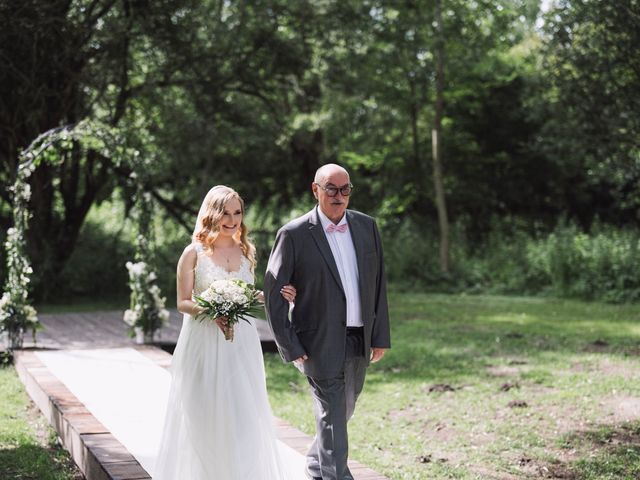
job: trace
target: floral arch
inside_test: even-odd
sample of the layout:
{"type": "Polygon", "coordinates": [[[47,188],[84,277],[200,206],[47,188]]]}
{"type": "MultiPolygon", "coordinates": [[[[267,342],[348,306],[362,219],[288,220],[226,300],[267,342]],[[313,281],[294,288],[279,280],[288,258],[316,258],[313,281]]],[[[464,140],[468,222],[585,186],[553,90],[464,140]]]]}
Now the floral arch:
{"type": "Polygon", "coordinates": [[[30,329],[34,337],[42,327],[29,297],[29,284],[33,273],[26,247],[26,233],[29,227],[31,190],[29,180],[36,168],[43,162],[55,164],[63,161],[60,152],[79,146],[97,151],[110,160],[114,167],[125,167],[132,172],[129,178],[135,187],[134,210],[137,229],[135,255],[135,263],[127,262],[131,291],[131,307],[124,316],[130,327],[130,332],[141,331],[148,340],[168,319],[169,315],[164,305],[152,266],[152,216],[153,200],[151,194],[145,191],[145,175],[148,159],[143,159],[139,151],[129,146],[116,129],[100,122],[84,120],[75,125],[60,127],[45,132],[33,141],[20,155],[15,181],[10,188],[13,198],[12,209],[14,224],[8,231],[5,246],[7,270],[7,276],[0,301],[0,332],[4,337],[9,350],[22,348],[24,335],[30,329]]]}

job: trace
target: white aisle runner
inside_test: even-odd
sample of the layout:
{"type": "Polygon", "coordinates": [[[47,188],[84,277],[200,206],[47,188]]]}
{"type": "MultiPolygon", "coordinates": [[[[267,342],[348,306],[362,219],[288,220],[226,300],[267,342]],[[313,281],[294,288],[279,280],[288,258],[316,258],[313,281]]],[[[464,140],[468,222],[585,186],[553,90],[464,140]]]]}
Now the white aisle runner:
{"type": "MultiPolygon", "coordinates": [[[[71,350],[36,352],[37,356],[48,368],[76,397],[127,449],[152,477],[163,424],[170,383],[170,373],[134,349],[130,348],[115,348],[117,349],[71,350]]],[[[278,442],[284,459],[300,472],[304,471],[304,457],[280,441],[278,442]]]]}

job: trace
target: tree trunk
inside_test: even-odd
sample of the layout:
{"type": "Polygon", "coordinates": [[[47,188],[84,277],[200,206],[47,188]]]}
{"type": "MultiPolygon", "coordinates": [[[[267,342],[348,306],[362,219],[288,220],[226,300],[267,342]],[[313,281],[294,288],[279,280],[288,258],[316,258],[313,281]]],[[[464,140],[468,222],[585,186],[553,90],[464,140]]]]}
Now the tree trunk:
{"type": "Polygon", "coordinates": [[[419,128],[418,124],[420,112],[419,100],[417,96],[415,81],[409,78],[409,84],[410,88],[411,100],[409,111],[411,122],[411,128],[413,155],[413,178],[415,179],[416,195],[415,210],[420,214],[426,214],[426,205],[429,200],[426,187],[427,180],[426,165],[423,169],[423,156],[420,150],[420,145],[419,128]]]}
{"type": "Polygon", "coordinates": [[[435,51],[436,63],[436,96],[434,126],[432,133],[433,177],[440,236],[440,263],[441,271],[445,274],[449,274],[450,269],[449,258],[449,226],[443,180],[441,145],[442,120],[444,105],[444,36],[442,26],[442,11],[441,0],[435,0],[435,11],[436,47],[435,51]]]}

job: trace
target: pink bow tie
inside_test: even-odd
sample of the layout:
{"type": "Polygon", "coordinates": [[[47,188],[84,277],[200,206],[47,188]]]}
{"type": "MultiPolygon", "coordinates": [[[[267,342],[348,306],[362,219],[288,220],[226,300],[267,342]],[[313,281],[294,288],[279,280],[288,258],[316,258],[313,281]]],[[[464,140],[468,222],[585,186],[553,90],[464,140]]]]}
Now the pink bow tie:
{"type": "Polygon", "coordinates": [[[336,232],[343,233],[347,231],[348,225],[345,223],[340,225],[336,225],[332,223],[331,223],[327,226],[326,231],[330,233],[336,232]]]}

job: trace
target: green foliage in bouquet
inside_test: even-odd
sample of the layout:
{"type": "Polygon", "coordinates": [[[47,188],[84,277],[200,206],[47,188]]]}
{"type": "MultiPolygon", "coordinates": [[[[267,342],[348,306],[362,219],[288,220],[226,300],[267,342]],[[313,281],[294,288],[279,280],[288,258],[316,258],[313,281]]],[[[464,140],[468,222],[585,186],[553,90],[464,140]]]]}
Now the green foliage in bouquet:
{"type": "MultiPolygon", "coordinates": [[[[226,325],[230,327],[242,320],[249,322],[248,316],[256,311],[261,304],[258,298],[258,294],[254,286],[238,279],[232,280],[216,280],[204,291],[198,295],[194,295],[195,302],[203,309],[202,313],[195,317],[200,320],[213,319],[220,317],[226,318],[226,325]]],[[[232,333],[228,334],[225,330],[225,336],[228,340],[232,338],[232,333]]]]}

